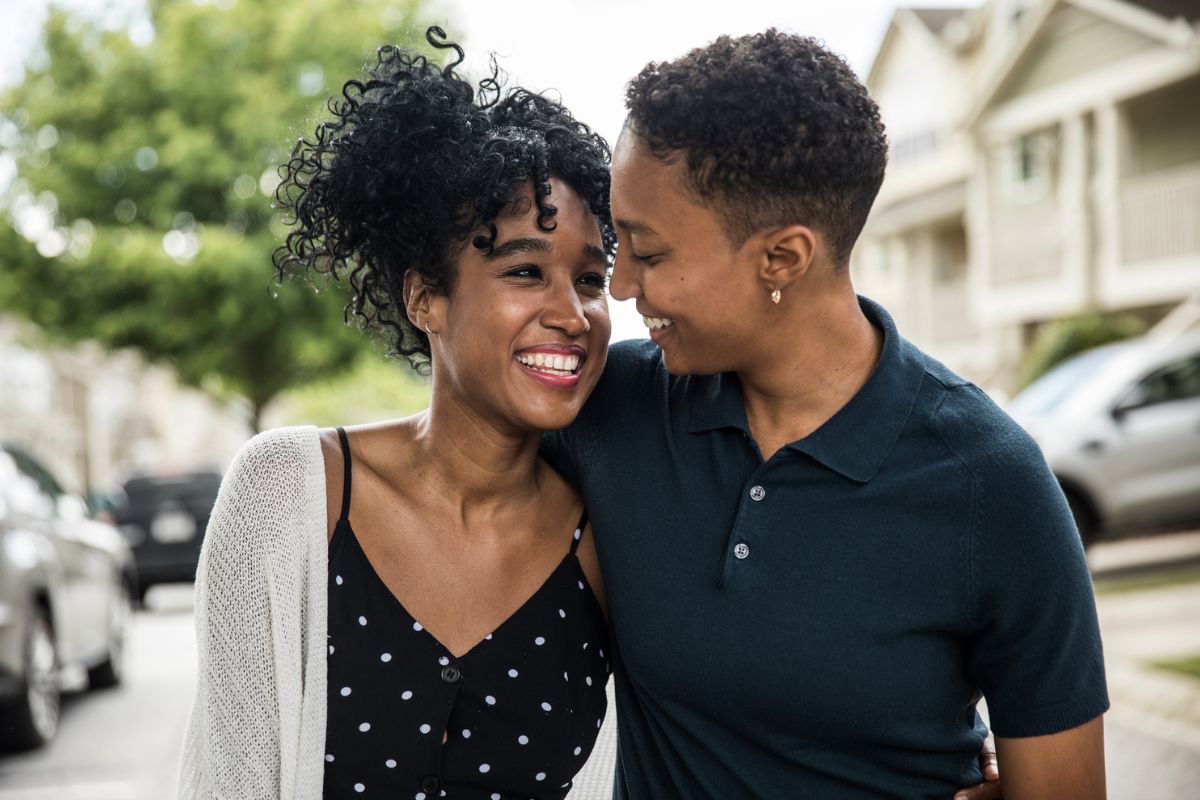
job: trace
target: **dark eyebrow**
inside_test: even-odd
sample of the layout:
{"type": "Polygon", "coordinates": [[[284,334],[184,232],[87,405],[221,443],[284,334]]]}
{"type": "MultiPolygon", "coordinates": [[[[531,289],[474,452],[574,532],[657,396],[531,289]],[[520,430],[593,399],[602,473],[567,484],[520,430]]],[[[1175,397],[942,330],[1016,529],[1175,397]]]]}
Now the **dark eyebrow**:
{"type": "Polygon", "coordinates": [[[552,246],[546,239],[530,237],[510,240],[493,248],[490,252],[483,254],[486,260],[496,260],[520,253],[548,253],[552,251],[552,246]]]}
{"type": "Polygon", "coordinates": [[[609,263],[609,257],[607,252],[601,248],[590,244],[585,244],[583,248],[583,257],[586,262],[607,267],[609,263]]]}
{"type": "Polygon", "coordinates": [[[622,228],[632,234],[651,235],[658,235],[658,232],[649,226],[639,222],[629,220],[617,219],[615,222],[616,227],[622,228]]]}

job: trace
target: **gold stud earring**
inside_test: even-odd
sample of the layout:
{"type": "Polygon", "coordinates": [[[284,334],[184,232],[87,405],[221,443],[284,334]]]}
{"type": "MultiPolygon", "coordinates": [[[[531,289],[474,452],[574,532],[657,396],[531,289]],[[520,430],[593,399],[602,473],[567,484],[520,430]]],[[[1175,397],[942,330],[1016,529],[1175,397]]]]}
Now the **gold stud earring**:
{"type": "Polygon", "coordinates": [[[770,296],[773,303],[779,304],[781,300],[781,291],[777,288],[772,291],[770,296]]]}

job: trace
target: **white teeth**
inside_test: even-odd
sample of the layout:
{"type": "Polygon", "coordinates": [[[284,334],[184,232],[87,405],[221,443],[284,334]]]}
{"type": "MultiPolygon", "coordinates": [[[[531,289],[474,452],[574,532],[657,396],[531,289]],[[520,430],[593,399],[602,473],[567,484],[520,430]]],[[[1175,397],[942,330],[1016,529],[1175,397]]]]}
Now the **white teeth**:
{"type": "Polygon", "coordinates": [[[568,375],[573,374],[581,362],[579,356],[573,355],[564,356],[538,353],[531,354],[517,354],[516,359],[522,364],[551,374],[568,375]]]}
{"type": "Polygon", "coordinates": [[[644,324],[651,330],[659,330],[669,327],[674,324],[674,319],[666,318],[651,317],[643,315],[644,324]]]}

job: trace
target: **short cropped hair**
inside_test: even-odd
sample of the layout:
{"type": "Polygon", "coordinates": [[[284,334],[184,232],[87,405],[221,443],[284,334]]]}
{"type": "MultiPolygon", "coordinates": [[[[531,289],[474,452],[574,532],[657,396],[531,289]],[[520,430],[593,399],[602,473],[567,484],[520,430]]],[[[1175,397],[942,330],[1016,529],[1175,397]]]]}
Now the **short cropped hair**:
{"type": "Polygon", "coordinates": [[[724,36],[673,61],[648,64],[626,87],[627,126],[661,160],[685,159],[688,185],[702,204],[718,213],[730,242],[739,247],[758,230],[800,223],[823,233],[835,264],[846,265],[882,182],[887,162],[887,142],[878,107],[846,62],[813,38],[770,31],[736,38],[724,36]]]}

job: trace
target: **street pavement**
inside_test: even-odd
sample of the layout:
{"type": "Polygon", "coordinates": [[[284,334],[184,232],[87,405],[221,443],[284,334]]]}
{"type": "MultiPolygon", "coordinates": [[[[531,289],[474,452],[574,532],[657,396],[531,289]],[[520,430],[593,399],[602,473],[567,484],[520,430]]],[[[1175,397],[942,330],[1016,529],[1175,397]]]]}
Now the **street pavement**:
{"type": "MultiPolygon", "coordinates": [[[[1166,565],[1189,563],[1200,567],[1200,532],[1097,546],[1089,557],[1098,582],[1098,600],[1113,707],[1106,719],[1106,745],[1109,797],[1115,800],[1153,800],[1194,796],[1200,783],[1200,681],[1149,667],[1157,659],[1200,654],[1200,570],[1189,581],[1130,591],[1112,591],[1110,586],[1132,576],[1160,574],[1166,565]]],[[[148,609],[136,615],[129,639],[128,681],[117,689],[71,696],[65,702],[59,735],[50,745],[35,752],[0,757],[0,800],[170,800],[175,794],[179,750],[196,674],[189,586],[167,586],[152,590],[148,609]]],[[[591,760],[577,778],[569,800],[610,800],[615,724],[611,709],[591,760]]]]}

